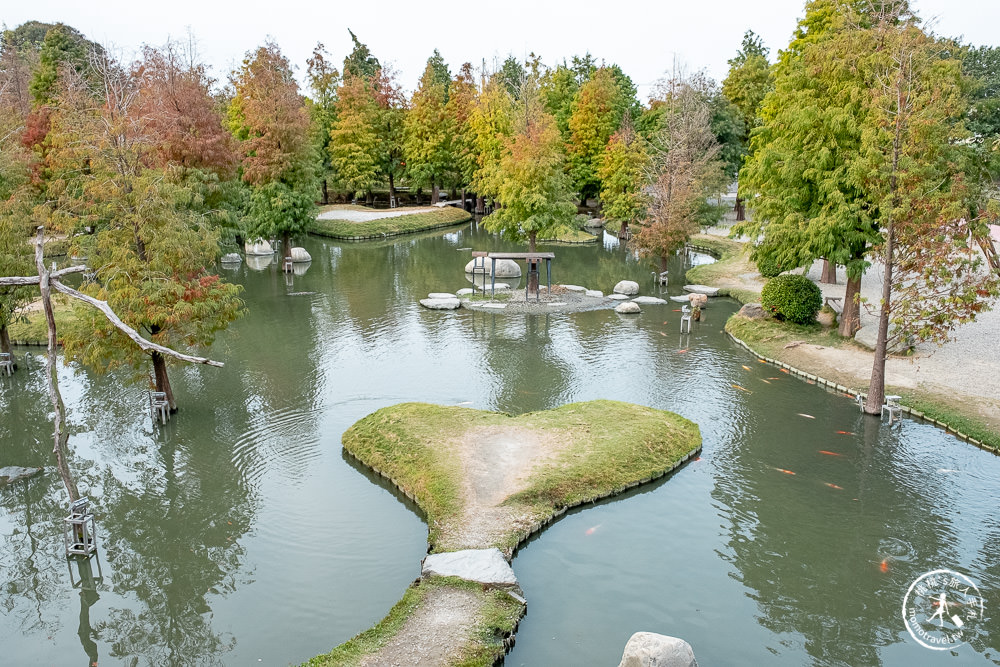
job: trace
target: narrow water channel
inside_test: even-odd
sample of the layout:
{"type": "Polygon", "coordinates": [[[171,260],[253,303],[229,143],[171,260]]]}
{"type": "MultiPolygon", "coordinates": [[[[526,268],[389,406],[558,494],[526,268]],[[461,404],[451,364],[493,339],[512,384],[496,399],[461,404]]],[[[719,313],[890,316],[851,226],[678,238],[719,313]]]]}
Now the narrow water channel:
{"type": "MultiPolygon", "coordinates": [[[[295,664],[327,650],[381,619],[415,577],[426,546],[426,528],[411,504],[342,456],[339,436],[353,422],[381,406],[416,400],[520,413],[593,398],[613,398],[673,410],[701,425],[703,455],[668,479],[620,498],[571,513],[521,549],[513,564],[530,604],[507,665],[614,665],[632,631],[651,630],[690,640],[702,664],[980,664],[998,661],[992,638],[1000,636],[990,603],[1000,605],[1000,521],[995,517],[1000,461],[923,424],[907,420],[896,430],[860,414],[852,401],[762,364],[726,338],[721,328],[736,304],[713,300],[691,335],[682,337],[673,305],[649,306],[632,318],[609,311],[529,316],[423,310],[416,302],[429,292],[460,289],[469,249],[516,249],[470,227],[370,244],[304,241],[314,260],[304,274],[286,278],[274,266],[228,270],[229,278],[245,286],[249,315],[224,334],[211,352],[226,368],[175,368],[172,379],[181,410],[164,429],[151,426],[142,387],[126,384],[128,369],[98,377],[75,367],[62,367],[60,381],[69,412],[73,469],[95,506],[100,540],[100,572],[78,572],[61,556],[64,492],[50,460],[51,438],[40,348],[14,378],[0,378],[0,465],[47,466],[45,474],[0,490],[0,664],[31,664],[295,664]],[[902,598],[914,577],[939,567],[961,571],[977,582],[988,605],[974,643],[951,652],[930,652],[910,639],[901,617],[902,598]]],[[[659,294],[648,269],[609,239],[595,246],[554,247],[553,280],[608,291],[620,278],[636,279],[645,294],[659,294]]],[[[680,293],[687,258],[672,262],[669,293],[680,293]]]]}

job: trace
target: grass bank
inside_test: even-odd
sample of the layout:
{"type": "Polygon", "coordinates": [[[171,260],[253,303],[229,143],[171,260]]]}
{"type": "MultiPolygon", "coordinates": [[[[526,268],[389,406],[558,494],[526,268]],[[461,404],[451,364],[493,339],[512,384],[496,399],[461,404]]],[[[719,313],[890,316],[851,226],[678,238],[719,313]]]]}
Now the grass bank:
{"type": "Polygon", "coordinates": [[[381,650],[397,635],[404,625],[431,597],[447,588],[466,590],[479,598],[479,613],[464,651],[454,657],[453,664],[469,667],[489,667],[505,654],[507,647],[503,640],[513,633],[524,611],[524,607],[502,590],[484,590],[480,584],[449,577],[432,577],[417,581],[408,588],[403,597],[378,624],[335,648],[328,654],[317,656],[305,663],[305,667],[352,667],[360,664],[364,658],[381,650]]]}
{"type": "MultiPolygon", "coordinates": [[[[47,345],[48,332],[46,319],[43,310],[34,310],[24,315],[8,327],[9,336],[12,343],[19,345],[47,345]]],[[[61,345],[62,333],[77,324],[78,318],[67,297],[60,295],[53,295],[52,300],[57,332],[57,338],[61,345]]]]}
{"type": "Polygon", "coordinates": [[[599,241],[600,237],[579,229],[566,229],[555,235],[555,238],[543,239],[539,239],[539,243],[553,243],[580,244],[595,243],[599,241]]]}
{"type": "Polygon", "coordinates": [[[447,549],[448,539],[441,531],[461,520],[464,510],[462,489],[466,482],[458,451],[465,433],[474,429],[493,428],[527,429],[544,433],[544,443],[564,443],[552,452],[545,465],[536,466],[525,488],[509,497],[503,505],[530,514],[537,522],[532,530],[512,525],[497,542],[490,545],[508,551],[565,508],[615,494],[668,472],[700,447],[701,439],[697,425],[673,413],[616,401],[594,401],[570,404],[552,410],[525,414],[517,417],[465,408],[417,403],[400,404],[377,411],[354,424],[343,436],[344,448],[362,462],[384,475],[418,504],[427,515],[429,539],[434,551],[447,549]]]}
{"type": "Polygon", "coordinates": [[[749,303],[759,301],[760,295],[760,287],[757,281],[748,278],[756,273],[756,268],[744,253],[744,244],[721,237],[707,234],[696,234],[691,237],[687,245],[694,250],[707,253],[716,258],[716,262],[694,267],[688,270],[685,277],[689,284],[701,284],[719,287],[721,296],[729,296],[742,303],[749,303]]]}
{"type": "MultiPolygon", "coordinates": [[[[315,220],[310,223],[309,232],[317,235],[346,240],[372,239],[411,233],[460,224],[472,219],[472,215],[465,211],[454,207],[443,207],[438,209],[424,212],[377,219],[363,222],[333,219],[315,220]]],[[[377,211],[359,206],[337,205],[322,208],[322,212],[342,210],[357,211],[377,211]]]]}
{"type": "MultiPolygon", "coordinates": [[[[802,345],[817,345],[830,348],[851,350],[871,354],[852,340],[839,336],[835,329],[827,329],[818,324],[810,325],[798,325],[771,319],[751,319],[734,314],[727,322],[725,330],[761,355],[787,363],[804,371],[848,387],[853,393],[867,393],[867,382],[859,383],[857,378],[839,369],[793,357],[787,345],[797,341],[802,345]]],[[[900,395],[902,404],[909,407],[911,415],[934,423],[956,433],[960,437],[974,441],[990,449],[1000,449],[1000,431],[997,426],[986,421],[977,414],[974,402],[959,397],[926,390],[886,385],[886,393],[900,395]]]]}

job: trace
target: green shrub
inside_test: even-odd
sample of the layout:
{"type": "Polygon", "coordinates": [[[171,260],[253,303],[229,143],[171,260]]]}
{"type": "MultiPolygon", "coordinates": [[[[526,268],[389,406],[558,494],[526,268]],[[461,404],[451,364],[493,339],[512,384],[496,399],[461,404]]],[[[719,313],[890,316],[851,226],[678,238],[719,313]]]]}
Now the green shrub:
{"type": "Polygon", "coordinates": [[[773,278],[778,276],[786,269],[775,259],[770,254],[759,253],[754,258],[758,271],[763,278],[773,278]]]}
{"type": "Polygon", "coordinates": [[[761,302],[764,309],[773,314],[776,318],[799,324],[808,324],[814,321],[817,314],[823,304],[822,294],[818,286],[806,277],[799,275],[780,275],[768,281],[761,293],[761,302]]]}

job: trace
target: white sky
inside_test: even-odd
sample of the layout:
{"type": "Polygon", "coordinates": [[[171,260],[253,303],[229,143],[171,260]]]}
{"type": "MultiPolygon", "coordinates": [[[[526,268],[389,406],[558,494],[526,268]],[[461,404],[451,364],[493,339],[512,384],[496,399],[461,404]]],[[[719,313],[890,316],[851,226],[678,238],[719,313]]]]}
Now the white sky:
{"type": "MultiPolygon", "coordinates": [[[[413,90],[433,49],[437,47],[453,72],[466,60],[477,66],[513,54],[520,59],[534,51],[549,65],[588,51],[600,60],[619,64],[637,85],[643,102],[651,84],[671,68],[675,59],[689,70],[706,69],[716,80],[722,80],[747,28],[761,35],[773,55],[787,44],[806,0],[506,0],[502,2],[443,0],[436,2],[369,0],[365,2],[285,0],[231,2],[182,0],[154,3],[141,0],[34,0],[5,0],[0,18],[10,29],[28,20],[68,23],[92,39],[131,53],[144,43],[160,45],[170,37],[183,38],[190,27],[198,41],[200,53],[220,81],[250,51],[272,36],[303,78],[307,59],[318,40],[324,43],[338,69],[351,44],[347,29],[351,28],[381,62],[395,65],[404,89],[413,90]]],[[[911,5],[926,22],[933,19],[935,33],[961,37],[976,45],[999,43],[994,34],[1000,23],[1000,0],[911,0],[911,5]]]]}

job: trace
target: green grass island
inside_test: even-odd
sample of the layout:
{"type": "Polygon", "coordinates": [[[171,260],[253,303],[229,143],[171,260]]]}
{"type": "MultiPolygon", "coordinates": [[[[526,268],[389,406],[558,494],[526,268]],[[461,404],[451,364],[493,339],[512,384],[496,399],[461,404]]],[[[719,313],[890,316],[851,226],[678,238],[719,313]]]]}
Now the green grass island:
{"type": "MultiPolygon", "coordinates": [[[[381,409],[356,422],[343,436],[344,451],[389,480],[424,511],[428,527],[428,554],[468,550],[499,549],[508,561],[519,544],[573,507],[609,497],[666,475],[696,455],[702,447],[698,425],[674,413],[616,401],[599,400],[565,405],[554,409],[515,416],[461,407],[409,402],[381,409]]],[[[431,576],[417,580],[379,624],[306,664],[312,667],[381,663],[390,659],[420,660],[421,664],[491,665],[504,654],[525,608],[518,588],[510,591],[450,577],[431,576]],[[436,637],[428,655],[413,653],[412,639],[431,633],[436,637]],[[440,614],[441,609],[461,610],[461,614],[440,614]]]]}

